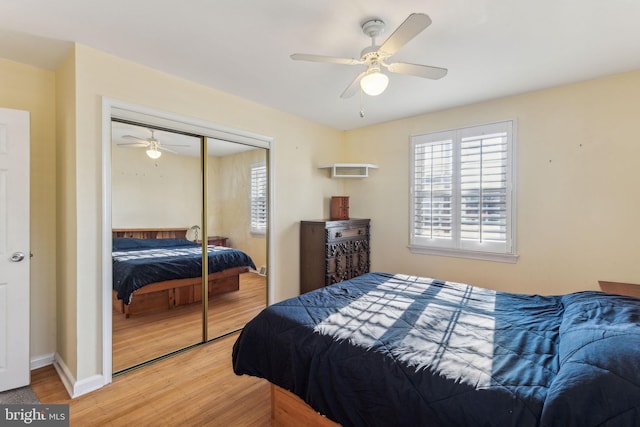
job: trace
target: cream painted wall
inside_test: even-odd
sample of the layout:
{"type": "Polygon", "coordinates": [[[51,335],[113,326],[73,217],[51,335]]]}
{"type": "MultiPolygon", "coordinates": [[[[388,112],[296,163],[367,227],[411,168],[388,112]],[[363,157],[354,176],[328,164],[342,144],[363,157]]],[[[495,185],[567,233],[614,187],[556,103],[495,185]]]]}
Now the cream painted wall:
{"type": "Polygon", "coordinates": [[[75,378],[81,380],[101,372],[100,332],[102,272],[101,233],[101,97],[104,96],[217,123],[229,127],[269,136],[274,138],[272,153],[275,166],[275,197],[274,228],[271,233],[276,254],[270,273],[274,283],[276,301],[296,295],[299,287],[298,278],[299,252],[298,241],[300,219],[322,217],[328,209],[326,202],[330,196],[341,192],[342,183],[328,178],[315,167],[319,164],[336,161],[342,148],[342,133],[338,131],[181,79],[109,55],[81,45],[75,45],[76,132],[75,137],[76,171],[66,170],[65,174],[71,179],[78,176],[75,198],[77,219],[69,236],[76,239],[77,251],[65,251],[59,254],[61,263],[71,262],[68,258],[75,257],[78,267],[73,278],[58,284],[67,293],[74,294],[80,302],[75,313],[77,320],[77,342],[60,342],[59,346],[73,346],[78,357],[75,378]]]}
{"type": "Polygon", "coordinates": [[[78,199],[76,195],[77,190],[76,153],[76,110],[77,106],[75,82],[76,76],[75,52],[73,48],[56,71],[56,212],[57,216],[56,227],[56,257],[57,261],[56,290],[56,358],[64,364],[75,377],[77,369],[78,357],[77,347],[78,301],[76,289],[78,281],[77,270],[79,264],[77,238],[79,232],[76,228],[78,199]]]}
{"type": "Polygon", "coordinates": [[[30,271],[31,289],[30,306],[30,353],[32,362],[51,357],[55,351],[56,299],[55,279],[56,275],[56,218],[55,111],[55,73],[0,58],[0,107],[29,111],[31,147],[30,154],[30,205],[31,209],[30,228],[30,249],[34,256],[31,260],[30,271]]]}
{"type": "Polygon", "coordinates": [[[368,179],[348,181],[346,188],[350,201],[352,217],[372,217],[372,266],[374,270],[407,273],[463,282],[490,288],[527,293],[555,294],[597,288],[599,279],[640,283],[640,263],[637,256],[640,231],[636,224],[640,205],[638,194],[640,147],[637,122],[640,109],[640,72],[625,74],[521,95],[401,120],[348,132],[346,161],[374,162],[380,166],[368,179]],[[520,256],[517,264],[510,264],[413,254],[407,249],[409,230],[409,135],[509,119],[517,119],[517,251],[520,256]]]}
{"type": "MultiPolygon", "coordinates": [[[[202,189],[200,160],[196,157],[180,156],[166,152],[157,160],[150,159],[143,149],[112,146],[112,186],[112,228],[178,227],[188,228],[201,222],[202,189]]],[[[194,144],[199,145],[200,141],[194,137],[194,144]]]]}

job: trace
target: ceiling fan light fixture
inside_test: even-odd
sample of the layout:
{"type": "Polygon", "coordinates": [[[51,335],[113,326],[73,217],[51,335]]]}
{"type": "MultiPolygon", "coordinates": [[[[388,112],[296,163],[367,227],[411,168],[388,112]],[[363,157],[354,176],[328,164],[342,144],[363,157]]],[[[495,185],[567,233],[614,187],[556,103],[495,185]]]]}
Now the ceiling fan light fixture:
{"type": "Polygon", "coordinates": [[[360,80],[360,84],[361,88],[367,95],[372,96],[376,96],[381,94],[387,88],[389,80],[388,76],[382,73],[381,73],[379,69],[374,68],[369,70],[365,76],[360,80]]]}
{"type": "Polygon", "coordinates": [[[163,152],[159,151],[156,147],[151,147],[145,151],[148,157],[155,160],[161,157],[162,153],[163,152]]]}

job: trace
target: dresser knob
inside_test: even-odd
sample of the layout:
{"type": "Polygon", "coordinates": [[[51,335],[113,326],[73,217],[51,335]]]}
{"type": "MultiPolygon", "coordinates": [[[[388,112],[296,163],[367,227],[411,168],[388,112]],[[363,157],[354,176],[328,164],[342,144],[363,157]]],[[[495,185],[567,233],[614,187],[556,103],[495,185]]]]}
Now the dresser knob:
{"type": "Polygon", "coordinates": [[[335,237],[337,238],[342,237],[342,232],[339,231],[335,233],[335,237]]]}

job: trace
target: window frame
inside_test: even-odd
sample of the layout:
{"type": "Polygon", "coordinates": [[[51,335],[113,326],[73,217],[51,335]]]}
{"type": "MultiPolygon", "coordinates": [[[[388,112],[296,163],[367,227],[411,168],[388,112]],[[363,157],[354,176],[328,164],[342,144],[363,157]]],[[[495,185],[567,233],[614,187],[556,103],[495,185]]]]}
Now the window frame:
{"type": "Polygon", "coordinates": [[[265,161],[259,161],[251,164],[250,169],[250,189],[249,193],[250,203],[250,219],[249,217],[250,234],[254,236],[266,236],[266,234],[268,223],[268,179],[266,163],[265,161]],[[258,189],[258,193],[263,195],[255,195],[256,191],[255,187],[257,179],[254,174],[257,169],[263,169],[263,188],[258,189]],[[257,218],[256,213],[261,207],[256,206],[256,203],[260,203],[264,205],[264,213],[263,218],[257,218]]]}
{"type": "Polygon", "coordinates": [[[466,258],[512,263],[517,262],[516,239],[516,119],[510,119],[501,121],[421,134],[411,135],[410,140],[409,197],[410,201],[409,218],[409,249],[413,253],[466,258]],[[506,132],[506,205],[505,209],[506,217],[506,235],[504,243],[484,242],[464,240],[460,237],[461,223],[461,209],[462,201],[460,180],[461,160],[461,146],[463,138],[492,134],[497,132],[506,132]],[[415,198],[416,182],[416,149],[417,145],[445,143],[451,140],[452,148],[451,197],[451,238],[430,238],[416,234],[416,202],[415,198]]]}

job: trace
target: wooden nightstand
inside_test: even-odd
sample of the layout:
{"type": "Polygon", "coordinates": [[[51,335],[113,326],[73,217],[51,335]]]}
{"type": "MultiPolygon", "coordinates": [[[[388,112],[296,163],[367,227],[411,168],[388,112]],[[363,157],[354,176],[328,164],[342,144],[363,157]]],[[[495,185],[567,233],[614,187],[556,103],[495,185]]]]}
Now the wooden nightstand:
{"type": "MultiPolygon", "coordinates": [[[[207,240],[207,245],[222,246],[228,246],[228,239],[227,237],[219,236],[209,236],[207,240]]],[[[200,244],[202,244],[202,240],[196,240],[195,243],[200,244]]]]}
{"type": "Polygon", "coordinates": [[[207,243],[208,245],[223,246],[227,246],[228,239],[227,237],[219,236],[208,236],[207,243]]]}

